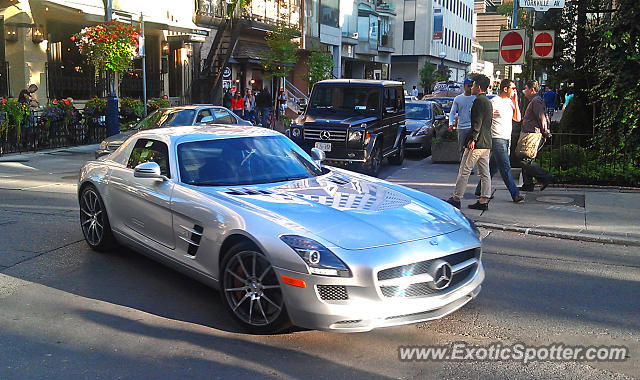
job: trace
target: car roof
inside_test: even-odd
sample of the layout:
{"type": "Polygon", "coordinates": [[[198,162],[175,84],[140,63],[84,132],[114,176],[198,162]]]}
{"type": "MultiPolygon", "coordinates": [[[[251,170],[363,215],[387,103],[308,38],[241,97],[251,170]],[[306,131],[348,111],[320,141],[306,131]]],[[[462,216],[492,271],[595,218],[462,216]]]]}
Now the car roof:
{"type": "Polygon", "coordinates": [[[276,136],[281,135],[279,132],[264,128],[238,125],[212,124],[204,126],[186,126],[162,128],[152,129],[139,132],[135,135],[138,138],[148,138],[169,141],[174,145],[185,142],[219,139],[248,137],[265,136],[276,136]]]}
{"type": "Polygon", "coordinates": [[[380,86],[402,86],[402,82],[386,80],[380,80],[358,79],[330,79],[317,82],[316,85],[332,85],[330,84],[339,85],[357,85],[380,86]]]}
{"type": "Polygon", "coordinates": [[[434,104],[434,102],[430,100],[413,100],[415,101],[407,102],[405,103],[407,104],[434,104]]]}
{"type": "Polygon", "coordinates": [[[202,108],[206,108],[219,107],[221,106],[215,106],[211,104],[190,104],[192,105],[187,105],[173,106],[161,108],[164,110],[192,110],[202,108]]]}

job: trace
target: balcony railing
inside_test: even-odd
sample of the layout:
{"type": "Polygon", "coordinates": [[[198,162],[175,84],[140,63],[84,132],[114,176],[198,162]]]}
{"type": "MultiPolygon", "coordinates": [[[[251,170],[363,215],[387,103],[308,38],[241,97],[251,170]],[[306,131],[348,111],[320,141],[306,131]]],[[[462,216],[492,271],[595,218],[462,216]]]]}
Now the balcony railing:
{"type": "MultiPolygon", "coordinates": [[[[292,27],[299,27],[300,23],[300,0],[252,0],[249,5],[237,13],[242,19],[273,25],[271,24],[283,23],[292,27]]],[[[202,23],[215,23],[227,17],[226,12],[227,6],[227,2],[223,0],[198,0],[198,20],[202,23]]]]}
{"type": "Polygon", "coordinates": [[[96,96],[104,96],[106,88],[104,79],[100,78],[96,80],[93,67],[89,66],[77,66],[73,67],[71,64],[48,62],[46,66],[48,85],[48,97],[52,99],[58,99],[70,97],[77,99],[89,99],[96,96]]]}

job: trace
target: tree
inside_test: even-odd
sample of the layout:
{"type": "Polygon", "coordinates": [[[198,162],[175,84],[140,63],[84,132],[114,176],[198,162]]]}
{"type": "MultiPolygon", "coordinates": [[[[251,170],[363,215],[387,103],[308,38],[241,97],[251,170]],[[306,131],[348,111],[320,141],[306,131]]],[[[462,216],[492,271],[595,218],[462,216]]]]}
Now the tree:
{"type": "Polygon", "coordinates": [[[436,65],[425,61],[424,67],[420,68],[419,73],[421,81],[420,84],[424,89],[424,93],[430,93],[433,89],[434,84],[437,80],[436,75],[436,65]]]}
{"type": "Polygon", "coordinates": [[[267,44],[269,48],[266,59],[262,60],[266,71],[270,72],[272,76],[280,78],[286,77],[296,63],[297,59],[296,52],[299,44],[292,40],[299,36],[299,30],[289,27],[283,23],[272,26],[265,38],[267,44]]]}
{"type": "Polygon", "coordinates": [[[452,71],[449,67],[445,66],[439,66],[435,73],[436,79],[438,81],[449,81],[452,71]]]}
{"type": "Polygon", "coordinates": [[[308,75],[303,79],[308,83],[310,90],[315,83],[322,80],[329,79],[332,77],[332,72],[335,64],[332,56],[328,52],[313,48],[310,55],[309,59],[306,64],[308,71],[308,75]]]}

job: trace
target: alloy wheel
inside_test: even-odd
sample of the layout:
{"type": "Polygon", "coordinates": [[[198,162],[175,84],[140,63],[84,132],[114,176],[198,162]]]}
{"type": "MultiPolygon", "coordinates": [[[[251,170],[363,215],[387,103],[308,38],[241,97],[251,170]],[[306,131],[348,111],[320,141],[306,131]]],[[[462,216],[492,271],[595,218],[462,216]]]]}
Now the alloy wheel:
{"type": "Polygon", "coordinates": [[[236,253],[226,261],[223,276],[223,288],[224,296],[229,307],[233,313],[239,320],[252,327],[266,327],[276,323],[284,310],[284,302],[280,285],[273,267],[263,255],[254,251],[241,251],[236,253]]]}
{"type": "Polygon", "coordinates": [[[89,188],[82,193],[80,204],[80,215],[82,230],[87,242],[92,246],[98,246],[103,241],[105,224],[104,219],[104,211],[102,208],[102,204],[96,192],[93,189],[89,188]]]}

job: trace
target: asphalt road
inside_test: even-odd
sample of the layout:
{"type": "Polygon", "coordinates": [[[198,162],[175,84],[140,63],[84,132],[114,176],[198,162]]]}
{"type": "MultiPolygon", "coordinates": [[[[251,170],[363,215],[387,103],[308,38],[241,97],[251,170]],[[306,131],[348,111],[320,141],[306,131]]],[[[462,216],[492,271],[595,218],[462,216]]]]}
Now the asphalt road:
{"type": "MultiPolygon", "coordinates": [[[[250,336],[239,331],[223,309],[217,292],[129,250],[119,249],[105,254],[89,250],[80,233],[74,183],[81,162],[90,155],[65,152],[33,156],[25,162],[0,162],[0,379],[151,378],[420,378],[558,378],[581,379],[626,378],[640,374],[640,252],[633,248],[492,232],[485,238],[483,262],[488,273],[480,296],[462,309],[438,321],[355,334],[340,334],[302,330],[274,336],[250,336]],[[570,345],[623,345],[630,348],[629,358],[623,363],[535,362],[524,365],[516,361],[471,362],[403,362],[398,359],[398,345],[443,345],[460,341],[475,345],[522,342],[533,346],[558,342],[570,345]]],[[[385,167],[384,175],[403,168],[385,167]]],[[[407,161],[409,167],[417,158],[407,161]]]]}

